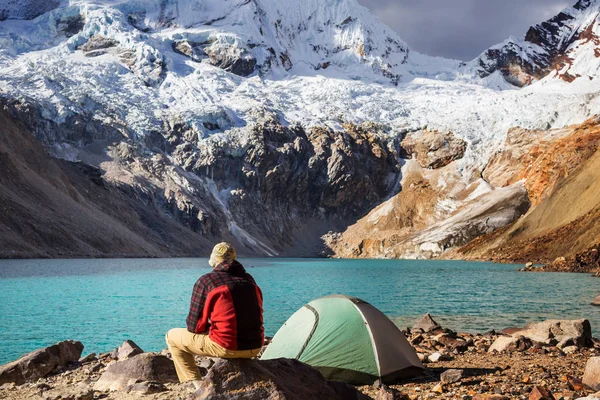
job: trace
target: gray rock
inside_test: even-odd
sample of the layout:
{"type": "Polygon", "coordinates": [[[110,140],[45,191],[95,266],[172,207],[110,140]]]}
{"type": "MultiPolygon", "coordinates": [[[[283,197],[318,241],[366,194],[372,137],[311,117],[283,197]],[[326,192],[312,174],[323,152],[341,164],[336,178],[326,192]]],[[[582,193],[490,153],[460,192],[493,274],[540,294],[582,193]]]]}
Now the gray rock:
{"type": "Polygon", "coordinates": [[[515,338],[510,336],[500,336],[495,340],[493,344],[489,347],[488,352],[491,353],[495,351],[498,352],[502,352],[507,350],[509,346],[517,342],[519,338],[515,338]]]}
{"type": "Polygon", "coordinates": [[[119,361],[121,361],[134,356],[140,354],[144,352],[137,344],[130,340],[126,340],[117,350],[116,357],[119,361]]]}
{"type": "Polygon", "coordinates": [[[522,336],[537,342],[548,344],[558,344],[557,347],[561,348],[572,345],[581,346],[592,346],[592,341],[591,326],[588,320],[583,319],[581,320],[548,320],[538,323],[532,323],[525,326],[524,328],[512,330],[510,336],[515,337],[522,336]]]}
{"type": "Polygon", "coordinates": [[[445,371],[441,374],[440,378],[443,383],[453,383],[458,382],[463,379],[464,375],[464,370],[460,369],[450,369],[445,371]]]}
{"type": "Polygon", "coordinates": [[[389,387],[385,385],[382,385],[376,395],[374,400],[409,400],[409,397],[405,394],[396,389],[389,387]]]}
{"type": "Polygon", "coordinates": [[[69,340],[61,342],[51,346],[28,353],[17,360],[7,364],[0,366],[0,385],[11,382],[19,385],[29,381],[32,381],[49,374],[54,371],[57,367],[63,367],[71,362],[78,361],[80,357],[84,347],[81,342],[69,340]]]}
{"type": "Polygon", "coordinates": [[[127,392],[134,392],[145,395],[159,393],[166,391],[169,389],[163,384],[159,382],[151,381],[149,382],[139,382],[129,386],[126,389],[127,392]]]}
{"type": "Polygon", "coordinates": [[[600,357],[591,357],[587,362],[582,382],[594,390],[599,391],[600,389],[600,357]]]}
{"type": "Polygon", "coordinates": [[[178,382],[173,361],[164,356],[148,353],[144,353],[132,357],[126,360],[113,363],[109,365],[94,386],[94,390],[100,391],[111,390],[121,390],[140,381],[154,381],[162,383],[173,383],[178,382]]]}
{"type": "Polygon", "coordinates": [[[77,385],[73,386],[67,386],[59,387],[43,392],[42,398],[45,400],[93,400],[94,396],[94,392],[92,388],[88,386],[82,385],[77,385]]]}
{"type": "Polygon", "coordinates": [[[511,336],[500,336],[495,340],[493,344],[489,347],[488,352],[491,353],[495,351],[500,352],[523,351],[533,346],[533,344],[531,340],[527,338],[520,336],[515,337],[511,336]]]}
{"type": "Polygon", "coordinates": [[[566,354],[573,354],[578,352],[579,351],[579,347],[575,346],[567,346],[563,348],[562,347],[562,351],[566,354]]]}
{"type": "Polygon", "coordinates": [[[91,353],[86,356],[79,359],[79,362],[82,363],[86,363],[97,360],[97,358],[96,353],[91,353]]]}
{"type": "Polygon", "coordinates": [[[253,73],[257,62],[255,57],[245,49],[234,46],[225,47],[219,46],[209,46],[204,48],[204,52],[208,55],[208,62],[211,64],[224,70],[240,76],[247,76],[253,73]]]}
{"type": "Polygon", "coordinates": [[[434,352],[433,354],[429,355],[428,360],[429,362],[433,362],[446,361],[451,359],[451,357],[446,354],[445,354],[438,352],[434,352]]]}
{"type": "Polygon", "coordinates": [[[259,360],[232,360],[219,359],[201,382],[201,386],[189,400],[202,400],[206,399],[217,400],[241,399],[248,400],[279,399],[316,399],[329,400],[338,399],[350,400],[355,399],[359,400],[369,399],[353,387],[343,383],[326,381],[317,370],[297,360],[289,359],[259,360]]]}
{"type": "Polygon", "coordinates": [[[215,362],[217,359],[209,357],[202,357],[198,360],[197,358],[197,364],[200,368],[204,368],[205,370],[209,370],[215,363],[215,362]]]}
{"type": "Polygon", "coordinates": [[[423,332],[427,333],[433,331],[433,330],[441,328],[441,327],[432,317],[429,313],[426,313],[412,328],[412,330],[420,330],[423,332]]]}

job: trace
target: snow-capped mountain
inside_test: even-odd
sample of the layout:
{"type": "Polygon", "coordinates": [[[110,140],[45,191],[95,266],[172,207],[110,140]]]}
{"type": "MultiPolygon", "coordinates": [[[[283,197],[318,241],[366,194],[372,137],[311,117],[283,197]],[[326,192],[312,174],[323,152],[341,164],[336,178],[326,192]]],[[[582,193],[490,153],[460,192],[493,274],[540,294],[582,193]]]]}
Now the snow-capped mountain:
{"type": "Polygon", "coordinates": [[[572,7],[566,9],[547,21],[530,28],[522,39],[511,38],[504,42],[487,50],[472,63],[481,77],[486,77],[499,70],[508,82],[521,87],[548,76],[570,82],[581,80],[587,84],[598,77],[598,71],[600,67],[600,30],[599,21],[600,7],[597,0],[580,0],[572,7]]]}
{"type": "MultiPolygon", "coordinates": [[[[468,201],[503,199],[480,177],[494,154],[505,146],[507,130],[515,127],[551,133],[550,129],[583,122],[599,113],[598,48],[598,1],[582,1],[550,20],[531,29],[523,40],[512,39],[490,49],[470,63],[418,54],[355,0],[311,0],[300,2],[275,0],[0,0],[0,96],[7,112],[34,134],[54,157],[98,168],[106,182],[134,194],[206,237],[230,237],[258,254],[285,254],[295,246],[312,255],[316,237],[330,230],[340,230],[403,188],[408,156],[426,160],[418,168],[446,171],[436,178],[445,189],[436,223],[466,204],[460,190],[478,187],[468,201]]],[[[522,211],[504,213],[500,225],[512,222],[522,211]]],[[[520,196],[516,207],[521,211],[524,204],[520,196]]],[[[508,191],[521,196],[523,190],[508,191]]]]}

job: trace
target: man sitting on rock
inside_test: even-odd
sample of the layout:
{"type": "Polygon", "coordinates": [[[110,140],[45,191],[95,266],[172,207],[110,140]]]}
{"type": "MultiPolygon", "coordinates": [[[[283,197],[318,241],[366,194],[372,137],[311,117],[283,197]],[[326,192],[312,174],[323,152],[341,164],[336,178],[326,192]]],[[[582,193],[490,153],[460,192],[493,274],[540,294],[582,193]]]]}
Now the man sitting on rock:
{"type": "Polygon", "coordinates": [[[257,356],[264,342],[264,333],[262,311],[262,293],[252,277],[236,259],[236,252],[233,245],[223,242],[215,246],[210,257],[209,263],[213,270],[198,279],[193,289],[189,314],[186,320],[187,328],[170,329],[166,335],[166,341],[172,356],[180,382],[193,381],[194,387],[199,388],[201,376],[193,355],[227,358],[251,358],[257,356]]]}

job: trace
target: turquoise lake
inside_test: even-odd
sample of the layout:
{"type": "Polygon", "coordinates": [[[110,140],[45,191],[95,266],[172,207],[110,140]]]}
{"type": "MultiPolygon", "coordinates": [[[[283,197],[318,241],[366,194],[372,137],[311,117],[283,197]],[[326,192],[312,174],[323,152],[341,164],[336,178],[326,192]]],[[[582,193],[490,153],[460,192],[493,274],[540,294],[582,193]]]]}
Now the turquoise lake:
{"type": "MultiPolygon", "coordinates": [[[[454,261],[280,259],[240,259],[264,292],[264,312],[266,333],[271,337],[293,312],[312,299],[335,293],[357,296],[379,308],[401,327],[411,326],[418,317],[429,311],[443,326],[456,330],[480,332],[552,318],[570,319],[589,318],[595,334],[600,332],[600,307],[591,306],[590,301],[600,293],[600,280],[587,274],[539,273],[517,273],[518,266],[454,261]]],[[[29,351],[66,339],[81,340],[85,346],[84,353],[110,351],[127,339],[132,339],[146,351],[158,351],[165,348],[164,335],[171,327],[184,327],[192,287],[199,276],[210,271],[206,259],[87,259],[83,260],[0,260],[0,364],[10,361],[29,351]]]]}

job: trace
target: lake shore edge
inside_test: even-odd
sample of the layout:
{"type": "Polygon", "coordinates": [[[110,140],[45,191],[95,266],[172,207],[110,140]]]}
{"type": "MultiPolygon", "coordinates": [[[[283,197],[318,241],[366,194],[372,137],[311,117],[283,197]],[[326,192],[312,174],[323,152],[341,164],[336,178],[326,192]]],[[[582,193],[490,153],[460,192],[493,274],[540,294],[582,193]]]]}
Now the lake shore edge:
{"type": "Polygon", "coordinates": [[[499,332],[493,330],[481,333],[456,332],[439,326],[428,313],[416,325],[403,331],[425,367],[421,377],[393,384],[349,387],[329,383],[320,378],[306,383],[290,382],[289,376],[280,372],[287,369],[297,374],[311,373],[311,367],[302,363],[255,361],[221,360],[197,356],[197,364],[204,376],[203,391],[193,389],[189,383],[178,384],[168,349],[157,352],[145,352],[132,341],[127,341],[111,352],[81,356],[84,346],[80,342],[68,341],[32,352],[11,363],[0,366],[0,397],[9,400],[26,398],[50,400],[67,399],[190,399],[227,398],[207,394],[214,385],[230,390],[229,395],[236,393],[244,399],[261,398],[257,387],[267,387],[270,394],[278,394],[287,399],[300,398],[298,393],[285,392],[286,385],[324,386],[318,390],[333,390],[327,398],[388,399],[407,399],[456,398],[464,400],[538,399],[547,398],[570,400],[600,398],[600,377],[594,368],[600,368],[600,340],[592,337],[589,320],[551,320],[526,325],[522,328],[507,328],[499,332]],[[235,383],[221,381],[220,370],[237,371],[235,383]],[[256,375],[255,364],[268,369],[268,374],[256,375]],[[539,393],[547,393],[548,397],[533,397],[539,393]]]}

